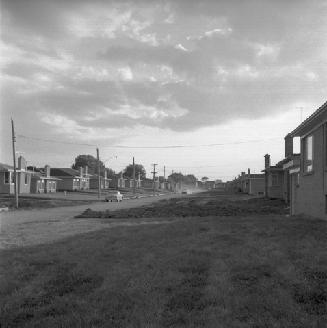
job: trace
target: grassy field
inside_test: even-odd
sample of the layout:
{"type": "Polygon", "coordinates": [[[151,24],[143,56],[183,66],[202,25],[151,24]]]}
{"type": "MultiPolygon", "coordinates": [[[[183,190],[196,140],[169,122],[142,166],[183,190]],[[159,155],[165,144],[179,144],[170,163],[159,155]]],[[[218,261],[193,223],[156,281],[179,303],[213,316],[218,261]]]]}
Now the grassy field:
{"type": "Polygon", "coordinates": [[[283,215],[273,214],[259,215],[250,213],[246,216],[215,216],[178,218],[169,222],[163,220],[162,224],[127,227],[118,227],[72,237],[63,241],[31,248],[12,249],[1,252],[0,327],[295,327],[325,327],[327,319],[327,221],[304,218],[288,218],[283,215]]]}
{"type": "MultiPolygon", "coordinates": [[[[97,199],[91,200],[82,200],[60,199],[44,197],[32,196],[19,196],[19,209],[24,209],[45,208],[49,208],[67,206],[73,206],[77,205],[90,204],[93,202],[98,201],[97,199]]],[[[3,196],[3,194],[0,198],[0,207],[8,207],[11,209],[15,207],[15,199],[13,195],[7,196],[3,196]]]]}

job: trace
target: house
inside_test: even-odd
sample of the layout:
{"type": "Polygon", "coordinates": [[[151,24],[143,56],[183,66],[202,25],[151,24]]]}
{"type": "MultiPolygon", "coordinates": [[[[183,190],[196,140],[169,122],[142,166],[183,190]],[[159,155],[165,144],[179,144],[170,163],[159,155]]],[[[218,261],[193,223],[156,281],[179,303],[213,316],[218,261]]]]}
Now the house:
{"type": "Polygon", "coordinates": [[[56,178],[57,177],[50,176],[50,166],[46,165],[44,169],[39,169],[35,172],[32,173],[31,180],[31,193],[52,193],[57,191],[57,184],[60,179],[56,178]]]}
{"type": "Polygon", "coordinates": [[[327,101],[295,129],[285,137],[285,148],[287,155],[292,155],[293,151],[293,138],[300,137],[301,142],[300,159],[298,164],[294,163],[290,170],[291,179],[290,184],[291,185],[290,200],[291,214],[303,214],[327,219],[327,101]]]}
{"type": "Polygon", "coordinates": [[[215,185],[215,181],[210,180],[206,180],[208,181],[205,181],[205,188],[209,190],[214,189],[215,185]]]}
{"type": "Polygon", "coordinates": [[[266,153],[265,158],[265,169],[261,172],[264,172],[265,178],[265,196],[269,198],[276,199],[285,199],[284,171],[283,167],[285,160],[280,161],[275,165],[271,167],[270,155],[266,153]]]}
{"type": "Polygon", "coordinates": [[[257,195],[257,196],[261,195],[263,196],[265,192],[265,174],[252,174],[250,170],[251,169],[248,169],[248,173],[242,172],[241,179],[241,189],[243,193],[246,193],[250,195],[257,195]]]}
{"type": "MultiPolygon", "coordinates": [[[[17,190],[19,194],[24,193],[30,193],[31,187],[31,180],[32,172],[27,169],[27,164],[25,159],[21,155],[18,159],[18,167],[16,168],[17,178],[17,190]]],[[[14,183],[15,179],[14,174],[14,170],[13,166],[8,165],[0,163],[0,193],[14,194],[14,183]]]]}
{"type": "Polygon", "coordinates": [[[300,154],[285,154],[286,158],[283,165],[284,175],[284,199],[287,204],[290,204],[291,190],[291,172],[293,172],[294,168],[298,168],[300,164],[300,154]]]}
{"type": "MultiPolygon", "coordinates": [[[[110,180],[107,176],[107,170],[104,171],[104,176],[100,176],[100,189],[109,189],[111,178],[110,180]]],[[[99,181],[99,175],[97,174],[92,174],[94,175],[89,175],[89,185],[90,189],[98,189],[99,181]]]]}
{"type": "Polygon", "coordinates": [[[50,171],[50,175],[59,179],[57,185],[57,189],[60,190],[65,191],[88,190],[89,188],[89,175],[85,169],[84,171],[87,173],[83,173],[83,169],[82,167],[78,170],[77,170],[70,168],[51,168],[50,171]]]}

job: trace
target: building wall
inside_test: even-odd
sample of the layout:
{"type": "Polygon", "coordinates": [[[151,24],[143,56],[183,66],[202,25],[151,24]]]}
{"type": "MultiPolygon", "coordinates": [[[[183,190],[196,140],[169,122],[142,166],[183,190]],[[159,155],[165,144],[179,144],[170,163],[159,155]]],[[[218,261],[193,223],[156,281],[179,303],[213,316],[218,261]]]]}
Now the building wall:
{"type": "Polygon", "coordinates": [[[326,183],[326,149],[327,146],[324,141],[324,130],[323,126],[321,126],[313,132],[313,172],[308,174],[303,172],[303,166],[301,161],[301,170],[298,189],[294,197],[294,206],[292,210],[294,214],[305,214],[317,217],[327,218],[326,209],[326,186],[323,185],[326,183]]]}
{"type": "Polygon", "coordinates": [[[263,178],[261,179],[250,179],[249,182],[249,194],[252,195],[264,195],[265,189],[265,179],[263,178]]]}
{"type": "Polygon", "coordinates": [[[18,192],[21,193],[30,193],[31,187],[31,173],[27,172],[18,172],[18,192]]]}
{"type": "Polygon", "coordinates": [[[63,191],[67,190],[68,191],[79,190],[80,186],[79,180],[78,178],[66,177],[57,177],[61,179],[62,180],[59,180],[57,185],[57,189],[63,191]],[[75,185],[73,182],[74,179],[78,181],[75,181],[75,185]]]}
{"type": "Polygon", "coordinates": [[[268,171],[270,172],[266,172],[267,176],[266,180],[268,184],[267,189],[267,194],[266,196],[270,198],[284,199],[284,172],[282,171],[268,171]],[[277,175],[278,178],[277,183],[274,183],[273,175],[277,175]]]}
{"type": "MultiPolygon", "coordinates": [[[[5,185],[5,172],[0,172],[0,193],[13,194],[14,192],[14,184],[12,183],[6,183],[5,185]]],[[[13,174],[12,172],[11,174],[13,174]]]]}

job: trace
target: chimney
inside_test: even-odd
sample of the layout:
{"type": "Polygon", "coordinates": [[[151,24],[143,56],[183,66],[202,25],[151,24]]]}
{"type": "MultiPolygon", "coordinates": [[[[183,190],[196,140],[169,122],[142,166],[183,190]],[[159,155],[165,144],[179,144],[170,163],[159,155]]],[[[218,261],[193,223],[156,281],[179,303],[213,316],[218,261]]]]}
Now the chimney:
{"type": "Polygon", "coordinates": [[[25,157],[19,156],[18,161],[18,168],[19,170],[23,169],[26,170],[26,160],[23,158],[25,157]]]}
{"type": "Polygon", "coordinates": [[[250,175],[251,174],[250,169],[249,167],[248,169],[248,175],[250,175]]]}
{"type": "Polygon", "coordinates": [[[79,171],[80,177],[83,177],[83,167],[79,167],[79,171]]]}
{"type": "Polygon", "coordinates": [[[265,169],[269,168],[271,165],[270,159],[270,155],[268,154],[267,154],[263,157],[265,157],[265,169]]]}
{"type": "Polygon", "coordinates": [[[293,155],[293,137],[289,134],[284,138],[285,142],[285,157],[287,158],[293,155]]]}
{"type": "Polygon", "coordinates": [[[86,177],[88,173],[88,167],[87,164],[84,168],[84,173],[86,177]]]}
{"type": "Polygon", "coordinates": [[[44,169],[45,175],[46,177],[50,177],[50,166],[49,165],[45,165],[44,169]]]}

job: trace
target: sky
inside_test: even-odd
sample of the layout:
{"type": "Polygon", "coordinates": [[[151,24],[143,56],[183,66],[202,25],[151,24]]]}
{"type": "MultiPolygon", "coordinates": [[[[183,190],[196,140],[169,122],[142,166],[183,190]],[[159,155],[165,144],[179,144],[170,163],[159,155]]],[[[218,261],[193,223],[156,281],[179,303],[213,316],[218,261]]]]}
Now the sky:
{"type": "Polygon", "coordinates": [[[136,163],[142,163],[150,176],[152,162],[156,163],[159,174],[175,172],[228,181],[249,168],[257,174],[264,168],[264,154],[270,153],[273,165],[284,157],[284,137],[327,100],[327,2],[323,0],[234,0],[114,1],[56,0],[1,0],[1,38],[0,42],[1,92],[1,143],[0,162],[12,163],[11,116],[15,124],[17,154],[22,154],[30,165],[60,167],[70,167],[79,154],[95,154],[98,146],[101,160],[118,172],[135,159],[136,163]]]}

